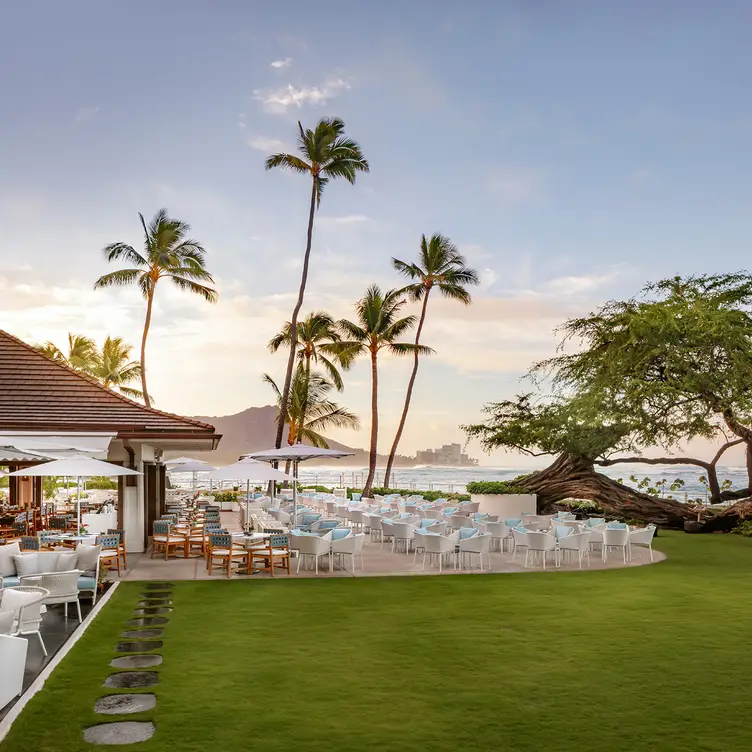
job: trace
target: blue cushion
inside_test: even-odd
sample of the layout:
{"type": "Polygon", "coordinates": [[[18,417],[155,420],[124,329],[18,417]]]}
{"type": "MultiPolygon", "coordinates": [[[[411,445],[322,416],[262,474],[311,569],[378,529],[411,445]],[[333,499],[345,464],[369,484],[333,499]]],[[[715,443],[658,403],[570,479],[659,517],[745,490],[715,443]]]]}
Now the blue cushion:
{"type": "Polygon", "coordinates": [[[305,536],[309,536],[318,537],[317,533],[306,531],[299,529],[295,529],[290,531],[290,535],[305,536]]]}
{"type": "Polygon", "coordinates": [[[627,527],[626,523],[613,521],[607,524],[607,528],[610,529],[626,529],[627,527]]]}
{"type": "Polygon", "coordinates": [[[352,533],[351,529],[347,528],[335,528],[331,530],[331,538],[333,541],[342,539],[347,537],[352,533]]]}
{"type": "Polygon", "coordinates": [[[459,529],[459,539],[462,540],[470,538],[474,536],[479,532],[477,528],[468,528],[464,527],[459,529]]]}
{"type": "Polygon", "coordinates": [[[521,533],[527,534],[529,531],[525,528],[520,525],[516,525],[513,529],[521,533]]]}
{"type": "Polygon", "coordinates": [[[555,534],[557,538],[565,537],[573,533],[573,528],[567,526],[555,525],[555,534]]]}
{"type": "Polygon", "coordinates": [[[78,590],[96,590],[96,579],[93,577],[83,576],[78,577],[78,590]]]}
{"type": "Polygon", "coordinates": [[[16,587],[20,586],[20,578],[17,576],[2,576],[3,587],[8,588],[16,587]]]}
{"type": "Polygon", "coordinates": [[[441,521],[433,519],[431,519],[425,518],[427,519],[424,519],[420,520],[419,527],[422,528],[426,528],[431,526],[441,521]]]}
{"type": "Polygon", "coordinates": [[[447,508],[443,510],[443,514],[446,516],[451,516],[454,512],[458,511],[456,507],[452,508],[447,508]]]}
{"type": "Polygon", "coordinates": [[[489,517],[490,516],[486,513],[475,513],[472,518],[476,521],[482,521],[489,517]]]}
{"type": "Polygon", "coordinates": [[[337,528],[340,524],[340,520],[321,520],[320,523],[319,529],[333,529],[337,528]]]}
{"type": "Polygon", "coordinates": [[[513,528],[519,527],[521,523],[521,519],[517,518],[508,518],[504,520],[504,522],[508,527],[513,528]]]}
{"type": "Polygon", "coordinates": [[[605,518],[588,518],[590,519],[586,520],[586,525],[591,527],[599,525],[604,523],[605,522],[605,518]]]}
{"type": "Polygon", "coordinates": [[[379,513],[384,514],[388,513],[392,511],[391,508],[391,507],[386,506],[388,507],[380,507],[379,509],[379,513]]]}
{"type": "Polygon", "coordinates": [[[362,497],[362,494],[353,492],[351,495],[352,500],[355,501],[360,501],[362,497]]]}

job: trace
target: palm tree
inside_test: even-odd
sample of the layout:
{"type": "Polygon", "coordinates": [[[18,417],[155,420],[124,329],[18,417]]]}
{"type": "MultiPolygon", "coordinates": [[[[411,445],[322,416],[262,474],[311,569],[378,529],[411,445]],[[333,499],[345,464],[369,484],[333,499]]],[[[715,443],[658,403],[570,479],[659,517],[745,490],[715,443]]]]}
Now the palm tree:
{"type": "Polygon", "coordinates": [[[400,291],[394,290],[383,293],[377,285],[373,285],[368,288],[364,297],[356,303],[357,322],[343,320],[338,323],[344,338],[341,345],[353,358],[370,353],[371,367],[371,429],[369,453],[369,471],[363,492],[363,496],[369,496],[376,471],[378,430],[378,355],[382,348],[395,355],[405,355],[413,353],[429,354],[433,352],[430,348],[418,344],[398,342],[399,337],[414,326],[418,318],[413,315],[400,318],[399,314],[406,301],[400,291]]]}
{"type": "Polygon", "coordinates": [[[282,410],[282,394],[278,386],[268,374],[263,375],[263,380],[271,386],[275,393],[278,409],[289,428],[287,441],[290,446],[304,441],[316,447],[328,448],[328,444],[322,432],[331,427],[356,429],[360,427],[360,421],[355,414],[331,401],[328,396],[334,385],[321,374],[314,372],[306,374],[304,365],[300,363],[295,371],[291,386],[287,408],[282,410]]]}
{"type": "Polygon", "coordinates": [[[160,209],[147,227],[143,215],[138,213],[144,233],[144,251],[143,255],[127,244],[119,242],[107,246],[102,250],[108,261],[125,260],[132,266],[104,275],[95,282],[94,288],[137,284],[147,302],[147,307],[142,337],[140,358],[142,390],[146,407],[151,406],[146,381],[146,344],[150,326],[156,285],[163,278],[168,278],[180,289],[199,295],[209,302],[216,302],[218,294],[213,288],[200,283],[215,282],[205,266],[205,248],[197,241],[187,236],[191,228],[187,223],[168,217],[167,209],[160,209]]]}
{"type": "Polygon", "coordinates": [[[105,387],[136,399],[142,399],[142,391],[126,386],[130,382],[141,379],[141,367],[138,362],[129,360],[132,346],[125,343],[122,338],[107,337],[100,351],[93,339],[84,336],[68,333],[68,354],[63,353],[55,344],[49,341],[43,345],[37,346],[38,350],[47,357],[94,378],[105,387]]]}
{"type": "MultiPolygon", "coordinates": [[[[309,314],[304,320],[298,323],[297,330],[298,358],[304,364],[306,373],[310,375],[312,363],[322,367],[337,390],[342,392],[343,384],[339,368],[348,369],[351,361],[338,345],[341,339],[334,320],[329,314],[323,311],[318,311],[309,314]]],[[[271,353],[276,353],[281,346],[291,344],[291,322],[285,322],[282,329],[267,345],[271,353]]]]}
{"type": "MultiPolygon", "coordinates": [[[[411,264],[392,257],[392,263],[395,269],[414,282],[401,290],[413,301],[418,302],[422,300],[421,314],[416,331],[415,344],[419,344],[425,320],[429,295],[436,286],[443,297],[461,302],[466,305],[470,304],[472,298],[465,287],[478,284],[479,280],[476,270],[468,267],[465,257],[460,254],[450,239],[439,234],[434,234],[428,239],[422,234],[418,262],[411,264]]],[[[404,407],[388,459],[383,484],[388,488],[395,456],[406,422],[419,365],[419,350],[414,351],[414,362],[405,397],[404,407]]]]}
{"type": "Polygon", "coordinates": [[[96,378],[107,388],[135,399],[143,399],[143,391],[128,386],[126,384],[141,379],[141,366],[139,362],[131,360],[132,346],[123,342],[122,338],[113,338],[108,336],[99,354],[99,361],[92,374],[96,378]]]}
{"type": "MultiPolygon", "coordinates": [[[[296,350],[298,342],[297,329],[298,316],[303,303],[308,274],[315,212],[320,205],[323,190],[330,180],[343,178],[353,185],[358,172],[368,172],[370,168],[358,143],[344,135],[344,122],[338,118],[321,118],[314,130],[304,129],[298,121],[297,154],[277,153],[268,157],[265,164],[267,171],[277,167],[310,176],[312,182],[306,246],[297,301],[292,313],[290,324],[290,350],[284,384],[281,395],[283,404],[287,403],[293,374],[296,350]]],[[[281,447],[285,416],[280,412],[275,447],[281,447]]]]}
{"type": "Polygon", "coordinates": [[[63,363],[75,370],[91,375],[98,363],[99,353],[96,345],[93,339],[80,335],[75,335],[68,332],[68,353],[64,353],[53,343],[49,341],[43,345],[36,347],[40,352],[56,362],[63,363]]]}

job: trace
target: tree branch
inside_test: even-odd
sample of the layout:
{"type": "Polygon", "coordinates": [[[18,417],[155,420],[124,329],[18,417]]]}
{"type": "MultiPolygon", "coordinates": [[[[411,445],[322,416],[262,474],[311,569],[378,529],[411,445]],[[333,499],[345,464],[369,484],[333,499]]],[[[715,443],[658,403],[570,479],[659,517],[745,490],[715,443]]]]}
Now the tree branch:
{"type": "Polygon", "coordinates": [[[601,466],[609,466],[620,463],[640,463],[656,465],[657,464],[673,464],[678,465],[683,464],[696,465],[709,470],[713,463],[693,458],[679,457],[649,458],[636,456],[634,457],[624,457],[611,459],[595,460],[594,464],[601,466]]]}

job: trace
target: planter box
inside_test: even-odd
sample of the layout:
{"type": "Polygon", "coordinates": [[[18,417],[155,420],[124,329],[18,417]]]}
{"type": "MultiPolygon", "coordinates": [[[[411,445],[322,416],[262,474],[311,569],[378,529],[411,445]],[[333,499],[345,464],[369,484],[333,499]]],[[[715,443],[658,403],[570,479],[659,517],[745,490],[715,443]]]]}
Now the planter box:
{"type": "Polygon", "coordinates": [[[512,517],[518,518],[524,514],[537,514],[537,498],[535,494],[471,494],[471,501],[479,503],[479,512],[498,516],[501,520],[512,517]]]}

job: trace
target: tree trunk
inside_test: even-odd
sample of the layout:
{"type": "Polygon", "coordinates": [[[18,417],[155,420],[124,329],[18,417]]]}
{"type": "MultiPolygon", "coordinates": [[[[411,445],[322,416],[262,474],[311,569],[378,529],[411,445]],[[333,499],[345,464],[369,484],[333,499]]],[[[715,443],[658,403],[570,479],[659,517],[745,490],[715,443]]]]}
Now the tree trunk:
{"type": "Polygon", "coordinates": [[[746,467],[748,478],[748,488],[752,488],[752,442],[746,441],[745,444],[746,467]]]}
{"type": "Polygon", "coordinates": [[[376,469],[377,455],[378,421],[378,385],[377,350],[371,350],[372,391],[371,400],[371,411],[372,411],[369,456],[369,470],[367,478],[362,494],[365,497],[369,497],[373,483],[376,469]]]}
{"type": "Polygon", "coordinates": [[[141,368],[141,379],[143,396],[144,402],[147,407],[151,407],[150,398],[147,390],[146,371],[146,344],[151,320],[153,303],[154,289],[153,284],[147,296],[147,308],[143,330],[140,356],[141,368]]]}
{"type": "Polygon", "coordinates": [[[728,532],[738,525],[742,521],[746,519],[752,519],[752,499],[746,498],[737,502],[720,513],[716,515],[706,518],[704,522],[703,532],[728,532]]]}
{"type": "MultiPolygon", "coordinates": [[[[419,366],[419,353],[417,347],[414,356],[414,362],[406,393],[405,401],[401,417],[394,440],[389,455],[386,467],[384,482],[384,486],[388,489],[395,456],[403,431],[406,421],[410,405],[412,393],[416,379],[419,366]]],[[[425,290],[421,314],[416,332],[415,343],[416,347],[420,342],[420,338],[426,315],[427,305],[430,289],[425,290]]]]}
{"type": "MultiPolygon", "coordinates": [[[[291,336],[290,349],[284,385],[281,398],[281,404],[286,405],[289,397],[297,344],[297,325],[298,315],[303,303],[308,274],[317,192],[317,179],[314,175],[312,182],[312,188],[307,235],[307,240],[298,298],[291,317],[290,338],[291,336]]],[[[281,411],[278,422],[275,448],[281,448],[284,426],[284,411],[281,411]]]]}
{"type": "Polygon", "coordinates": [[[307,410],[307,405],[309,390],[310,379],[311,357],[310,353],[305,352],[305,396],[303,404],[301,407],[301,413],[299,417],[299,428],[296,443],[302,443],[302,432],[305,427],[305,421],[307,410]]]}
{"type": "Polygon", "coordinates": [[[550,466],[518,480],[515,484],[538,496],[538,510],[542,513],[549,512],[555,503],[567,498],[590,499],[599,504],[607,513],[625,518],[666,525],[672,518],[693,519],[695,515],[689,506],[676,501],[650,496],[625,486],[606,476],[595,471],[593,463],[588,459],[571,455],[563,454],[558,456],[550,466]]]}

